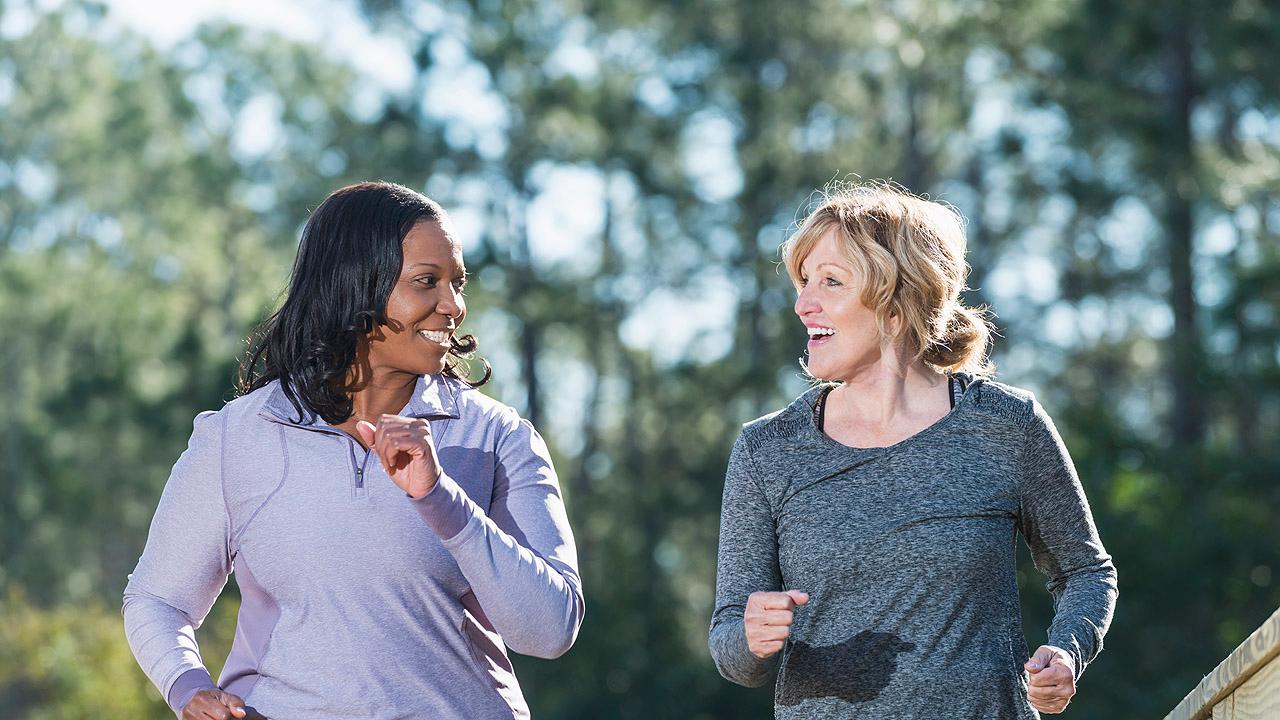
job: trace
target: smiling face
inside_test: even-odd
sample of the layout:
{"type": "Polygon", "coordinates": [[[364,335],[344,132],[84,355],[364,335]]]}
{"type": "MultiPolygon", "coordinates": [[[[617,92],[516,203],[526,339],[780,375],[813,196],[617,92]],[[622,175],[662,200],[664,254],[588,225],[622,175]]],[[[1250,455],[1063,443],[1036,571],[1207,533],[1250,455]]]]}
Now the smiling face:
{"type": "Polygon", "coordinates": [[[417,222],[402,241],[403,260],[399,277],[387,300],[385,314],[387,323],[374,329],[368,336],[368,359],[370,367],[411,373],[415,375],[442,373],[454,332],[464,319],[466,310],[462,291],[467,279],[461,248],[439,221],[417,222]]]}
{"type": "Polygon", "coordinates": [[[864,305],[862,298],[862,283],[842,248],[837,227],[833,226],[821,237],[801,263],[795,312],[809,331],[807,371],[814,377],[821,380],[849,381],[882,358],[882,340],[875,313],[864,305]]]}

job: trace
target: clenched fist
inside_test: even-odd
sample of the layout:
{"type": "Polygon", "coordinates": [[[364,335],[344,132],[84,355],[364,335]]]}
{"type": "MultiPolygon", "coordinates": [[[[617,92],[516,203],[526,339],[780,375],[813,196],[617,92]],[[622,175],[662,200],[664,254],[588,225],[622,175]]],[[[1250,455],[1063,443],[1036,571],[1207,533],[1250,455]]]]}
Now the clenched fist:
{"type": "Polygon", "coordinates": [[[405,492],[413,498],[422,497],[434,487],[440,475],[440,467],[428,420],[383,414],[376,426],[366,421],[357,422],[356,429],[365,445],[376,454],[389,477],[405,492]]]}
{"type": "Polygon", "coordinates": [[[789,590],[781,592],[755,592],[750,595],[744,613],[744,627],[749,650],[752,654],[761,659],[767,658],[780,651],[789,635],[789,629],[793,622],[794,608],[807,603],[809,598],[807,593],[795,590],[789,590]]]}
{"type": "Polygon", "coordinates": [[[1024,666],[1029,673],[1028,690],[1028,698],[1032,706],[1040,712],[1054,714],[1062,712],[1076,692],[1074,661],[1067,652],[1056,646],[1040,646],[1024,666]]]}
{"type": "Polygon", "coordinates": [[[247,713],[244,700],[238,696],[216,689],[198,691],[183,708],[181,715],[182,720],[229,720],[233,718],[245,718],[247,713]]]}

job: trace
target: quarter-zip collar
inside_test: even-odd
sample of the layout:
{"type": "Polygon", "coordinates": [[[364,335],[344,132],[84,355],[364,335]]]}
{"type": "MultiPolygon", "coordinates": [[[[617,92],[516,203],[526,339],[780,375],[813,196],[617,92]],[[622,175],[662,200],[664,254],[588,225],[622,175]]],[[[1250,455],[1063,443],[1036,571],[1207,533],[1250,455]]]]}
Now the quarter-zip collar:
{"type": "Polygon", "coordinates": [[[402,414],[410,417],[433,418],[459,418],[456,395],[457,390],[453,383],[438,375],[426,375],[418,378],[414,393],[402,414]]]}
{"type": "MultiPolygon", "coordinates": [[[[409,417],[428,418],[458,418],[456,390],[448,380],[438,375],[426,375],[418,378],[408,404],[399,413],[409,417]]],[[[259,413],[265,419],[295,427],[324,431],[336,431],[334,427],[314,413],[306,413],[299,423],[297,416],[297,411],[284,393],[281,385],[277,380],[272,388],[259,413]]]]}

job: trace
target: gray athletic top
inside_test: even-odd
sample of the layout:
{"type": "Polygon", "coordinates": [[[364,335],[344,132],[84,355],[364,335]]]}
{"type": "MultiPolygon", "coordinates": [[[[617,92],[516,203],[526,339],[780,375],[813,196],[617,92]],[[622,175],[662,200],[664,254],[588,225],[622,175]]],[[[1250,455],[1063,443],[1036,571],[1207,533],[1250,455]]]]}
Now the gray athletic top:
{"type": "Polygon", "coordinates": [[[1070,457],[1050,419],[1029,392],[974,378],[949,414],[919,433],[890,447],[855,450],[818,431],[813,409],[824,388],[811,389],[785,409],[746,424],[732,451],[724,489],[715,606],[709,637],[711,653],[723,677],[747,686],[761,686],[776,675],[775,706],[777,718],[876,718],[1021,719],[1038,717],[1027,701],[1023,664],[1028,656],[1022,630],[1015,572],[1016,535],[1021,532],[1053,596],[1056,610],[1046,643],[1065,649],[1075,659],[1078,675],[1100,650],[1117,598],[1116,571],[1100,540],[1070,457]],[[742,617],[750,593],[784,589],[809,592],[809,603],[796,608],[791,635],[782,652],[764,661],[748,652],[742,617]]]}
{"type": "Polygon", "coordinates": [[[401,414],[429,419],[443,474],[423,498],[411,499],[386,475],[377,459],[345,433],[314,416],[300,420],[276,382],[197,417],[190,444],[173,469],[152,522],[148,542],[124,593],[125,630],[136,659],[177,713],[199,689],[214,687],[193,636],[234,569],[242,596],[235,639],[218,684],[270,719],[523,718],[529,714],[505,648],[546,659],[560,655],[573,643],[585,612],[575,548],[547,447],[531,425],[510,408],[451,378],[426,376],[401,414]]]}

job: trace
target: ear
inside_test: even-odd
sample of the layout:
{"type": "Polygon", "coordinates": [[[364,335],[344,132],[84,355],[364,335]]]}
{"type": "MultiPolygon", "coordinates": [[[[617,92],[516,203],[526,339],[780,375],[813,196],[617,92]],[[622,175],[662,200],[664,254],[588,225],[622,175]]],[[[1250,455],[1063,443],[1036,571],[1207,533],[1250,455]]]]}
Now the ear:
{"type": "Polygon", "coordinates": [[[879,340],[883,346],[893,346],[901,340],[900,333],[902,324],[897,301],[893,300],[888,303],[887,312],[881,315],[882,310],[870,305],[866,306],[875,313],[877,326],[879,333],[879,340]]]}
{"type": "Polygon", "coordinates": [[[889,305],[889,310],[886,320],[886,329],[896,338],[899,334],[901,330],[903,322],[899,299],[893,299],[889,305]]]}

